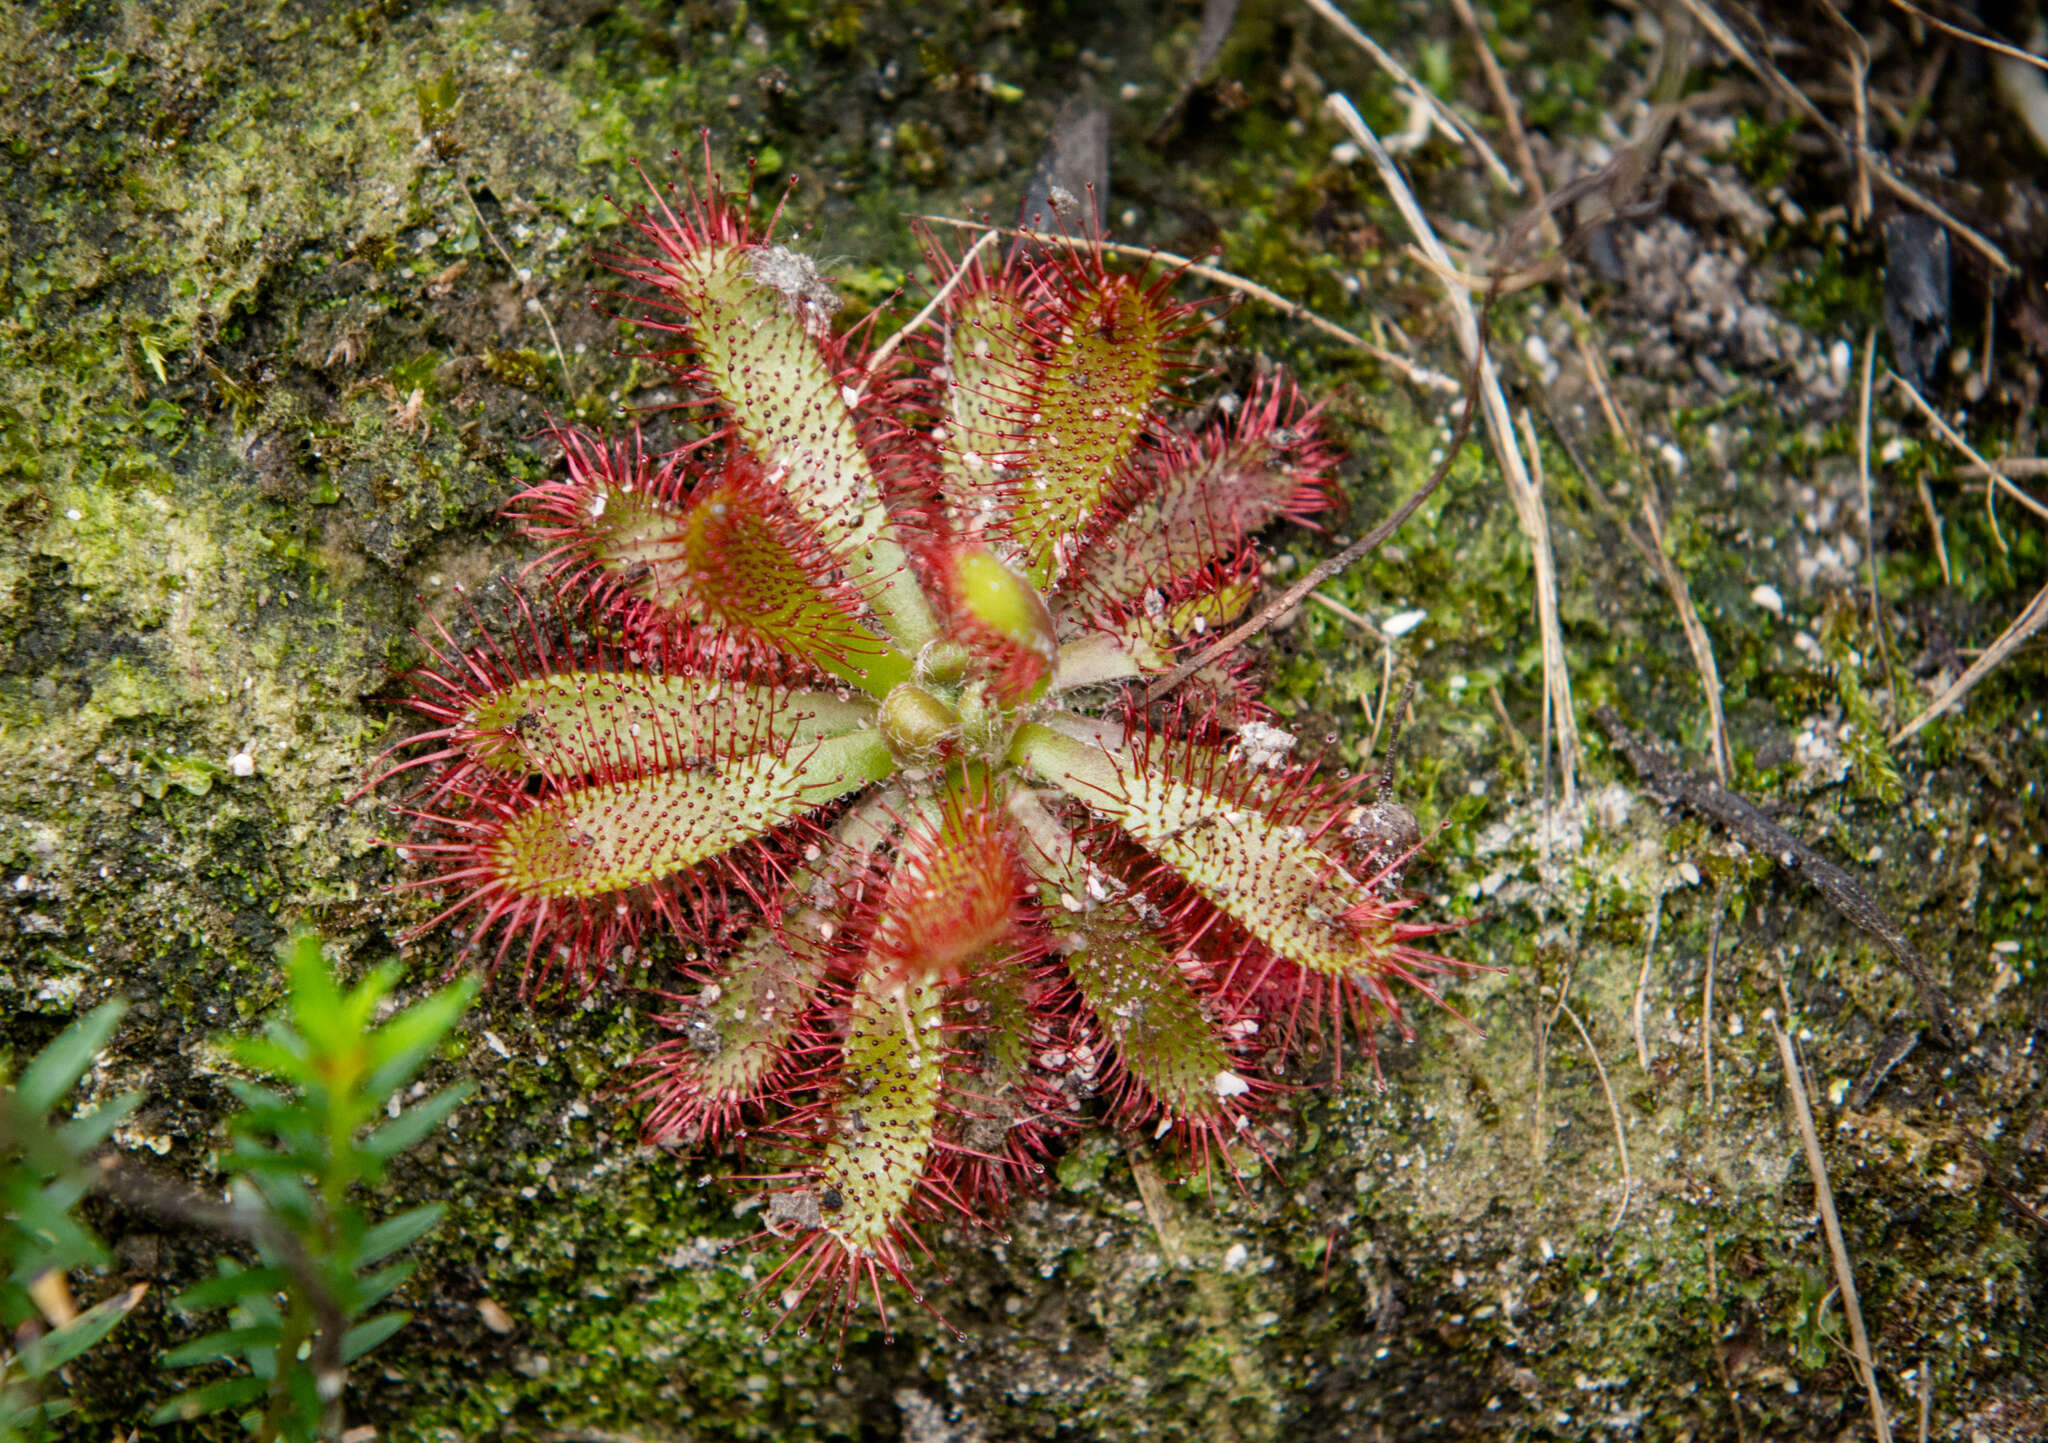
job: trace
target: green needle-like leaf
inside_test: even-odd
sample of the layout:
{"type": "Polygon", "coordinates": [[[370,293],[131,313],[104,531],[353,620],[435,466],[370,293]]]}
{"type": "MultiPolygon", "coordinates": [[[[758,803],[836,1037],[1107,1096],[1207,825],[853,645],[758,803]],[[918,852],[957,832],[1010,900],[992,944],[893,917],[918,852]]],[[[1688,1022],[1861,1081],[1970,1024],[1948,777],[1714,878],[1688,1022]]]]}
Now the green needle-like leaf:
{"type": "Polygon", "coordinates": [[[36,1117],[47,1112],[77,1083],[127,1010],[127,1002],[117,999],[103,1003],[51,1041],[24,1070],[14,1090],[19,1106],[27,1113],[36,1117]]]}

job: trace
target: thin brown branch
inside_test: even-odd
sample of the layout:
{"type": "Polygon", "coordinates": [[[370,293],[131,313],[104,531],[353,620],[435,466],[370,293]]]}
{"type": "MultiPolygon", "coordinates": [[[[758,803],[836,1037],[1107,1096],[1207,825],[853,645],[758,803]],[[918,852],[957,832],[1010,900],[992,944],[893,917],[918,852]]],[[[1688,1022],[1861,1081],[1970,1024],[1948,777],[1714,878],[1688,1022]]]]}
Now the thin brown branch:
{"type": "Polygon", "coordinates": [[[1188,677],[1266,629],[1272,622],[1297,606],[1326,581],[1348,569],[1387,541],[1439,488],[1469,432],[1475,405],[1468,399],[1445,455],[1433,474],[1377,526],[1342,551],[1317,564],[1278,597],[1259,609],[1253,616],[1148,686],[1144,700],[1147,706],[1170,693],[1188,677]]]}

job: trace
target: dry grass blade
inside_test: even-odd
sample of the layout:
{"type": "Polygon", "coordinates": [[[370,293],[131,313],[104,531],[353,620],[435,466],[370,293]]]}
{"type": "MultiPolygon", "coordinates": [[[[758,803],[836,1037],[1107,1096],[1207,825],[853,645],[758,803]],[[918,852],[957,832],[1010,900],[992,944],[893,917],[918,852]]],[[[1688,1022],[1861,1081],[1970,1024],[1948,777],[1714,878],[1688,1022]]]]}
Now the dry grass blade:
{"type": "Polygon", "coordinates": [[[2048,587],[2043,587],[2011,623],[1956,681],[1919,715],[1895,733],[1890,740],[1893,745],[1908,739],[1935,719],[1955,706],[1985,677],[2048,622],[2048,587]]]}
{"type": "Polygon", "coordinates": [[[2024,50],[2001,42],[1991,37],[1943,21],[1909,0],[1888,0],[1891,4],[1913,16],[1937,31],[2048,72],[2048,60],[2024,50]]]}
{"type": "MultiPolygon", "coordinates": [[[[1546,190],[1520,119],[1520,112],[1496,58],[1469,0],[1453,0],[1453,7],[1472,41],[1490,91],[1508,134],[1510,147],[1523,182],[1528,187],[1532,199],[1540,208],[1546,200],[1546,190]]],[[[1546,213],[1540,224],[1545,241],[1554,246],[1560,242],[1561,236],[1553,217],[1546,213]]]]}
{"type": "Polygon", "coordinates": [[[1309,8],[1324,19],[1371,58],[1405,90],[1428,109],[1433,118],[1450,133],[1459,137],[1478,154],[1496,180],[1512,193],[1520,195],[1521,186],[1473,126],[1439,100],[1396,59],[1361,30],[1328,0],[1305,0],[1309,8]]]}
{"type": "MultiPolygon", "coordinates": [[[[1817,126],[1846,154],[1855,154],[1855,142],[1830,121],[1815,103],[1773,64],[1755,55],[1707,0],[1677,0],[1699,22],[1723,49],[1817,126]]],[[[1994,242],[1949,213],[1935,201],[1899,177],[1878,154],[1865,156],[1870,177],[1904,202],[1925,213],[1984,255],[2002,276],[2015,273],[2016,267],[1994,242]]]]}
{"type": "Polygon", "coordinates": [[[1877,559],[1871,497],[1871,422],[1875,357],[1876,330],[1874,326],[1867,331],[1861,372],[1857,443],[1859,494],[1873,626],[1886,676],[1888,694],[1897,706],[1896,685],[1886,634],[1883,603],[1878,581],[1877,559]]]}
{"type": "Polygon", "coordinates": [[[1275,308],[1292,319],[1298,319],[1358,349],[1419,387],[1451,393],[1460,391],[1457,380],[1394,353],[1259,283],[1175,253],[1152,248],[1015,227],[989,227],[985,223],[932,214],[915,214],[911,219],[962,229],[980,230],[1073,250],[1093,250],[1157,262],[1213,282],[1275,308]]]}
{"type": "Polygon", "coordinates": [[[1385,644],[1389,639],[1385,633],[1368,618],[1341,602],[1318,590],[1309,593],[1306,599],[1320,606],[1375,640],[1385,644]]]}
{"type": "Polygon", "coordinates": [[[1579,1033],[1599,1077],[1614,1126],[1623,1174],[1623,1192],[1609,1230],[1610,1234],[1618,1232],[1632,1198],[1633,1178],[1623,1119],[1607,1071],[1587,1029],[1572,1009],[1560,999],[1559,1007],[1579,1033]]]}
{"type": "Polygon", "coordinates": [[[1708,1155],[1712,1158],[1718,1151],[1715,1137],[1714,1116],[1715,1099],[1714,1038],[1714,1003],[1716,972],[1719,961],[1721,934],[1728,884],[1724,878],[1716,887],[1709,927],[1708,948],[1704,971],[1699,1036],[1702,1054],[1708,1155]]]}
{"type": "Polygon", "coordinates": [[[990,228],[971,245],[961,257],[946,280],[914,317],[878,346],[866,361],[860,385],[856,388],[855,401],[873,376],[878,374],[901,344],[929,321],[968,274],[970,268],[983,250],[999,238],[999,232],[990,228]]]}
{"type": "MultiPolygon", "coordinates": [[[[1987,482],[1987,508],[1993,489],[2004,492],[2041,519],[2048,520],[2048,507],[2012,482],[2001,468],[1985,458],[1943,418],[1937,410],[1903,377],[1888,368],[1887,379],[1949,444],[1971,459],[1971,475],[1984,477],[1987,482]]],[[[1998,542],[2002,550],[2007,548],[2001,536],[1998,542]]],[[[1996,530],[1995,514],[1992,522],[1996,530]]]]}
{"type": "Polygon", "coordinates": [[[1945,586],[1954,586],[1953,572],[1945,541],[1944,524],[1926,478],[1923,474],[1916,476],[1916,491],[1928,524],[1945,586]]]}
{"type": "MultiPolygon", "coordinates": [[[[519,265],[491,228],[466,180],[458,178],[458,183],[483,235],[489,240],[515,279],[521,283],[522,294],[530,288],[529,271],[519,265]]],[[[546,327],[563,378],[565,394],[574,395],[574,378],[550,309],[536,294],[532,300],[546,327]]]]}
{"type": "Polygon", "coordinates": [[[1995,463],[1972,463],[1958,469],[1957,474],[1975,479],[1994,474],[2015,478],[2048,475],[2048,457],[2002,457],[1995,463]]]}
{"type": "Polygon", "coordinates": [[[1891,1431],[1881,1395],[1852,1271],[1801,1072],[1790,1039],[1775,1017],[1770,1018],[1800,1132],[1850,1336],[1851,1349],[1868,1397],[1878,1443],[1891,1443],[1891,1431]]]}
{"type": "Polygon", "coordinates": [[[1717,778],[1724,787],[1731,784],[1733,775],[1732,753],[1728,739],[1718,667],[1710,639],[1701,620],[1684,576],[1665,549],[1662,519],[1650,487],[1646,486],[1641,497],[1641,511],[1650,534],[1648,555],[1673,602],[1700,678],[1712,725],[1712,760],[1717,778]]]}
{"type": "MultiPolygon", "coordinates": [[[[1477,317],[1463,288],[1451,285],[1445,291],[1464,358],[1478,369],[1481,404],[1518,519],[1534,552],[1538,621],[1543,647],[1547,704],[1558,749],[1565,800],[1575,798],[1579,744],[1558,615],[1556,570],[1541,494],[1526,465],[1496,369],[1482,347],[1477,317]]],[[[1345,96],[1332,93],[1326,104],[1372,159],[1393,200],[1421,246],[1438,268],[1453,269],[1451,261],[1394,161],[1345,96]]]]}
{"type": "MultiPolygon", "coordinates": [[[[1646,483],[1640,507],[1650,533],[1646,540],[1606,496],[1555,417],[1545,414],[1549,429],[1580,475],[1586,498],[1612,523],[1661,581],[1675,608],[1695,664],[1711,719],[1713,763],[1718,780],[1726,787],[1732,776],[1732,751],[1728,742],[1721,683],[1711,640],[1699,616],[1685,577],[1664,550],[1661,515],[1654,499],[1654,488],[1646,483]]],[[[1610,395],[1597,355],[1581,333],[1578,337],[1580,354],[1613,434],[1639,467],[1642,458],[1610,395]]]]}
{"type": "MultiPolygon", "coordinates": [[[[1502,277],[1497,287],[1498,295],[1508,295],[1558,280],[1567,266],[1563,256],[1552,254],[1527,267],[1502,277]]],[[[1433,257],[1411,244],[1403,248],[1404,254],[1417,265],[1433,274],[1447,285],[1456,285],[1473,292],[1485,292],[1496,289],[1493,279],[1457,269],[1441,267],[1433,257]]],[[[1543,223],[1550,224],[1548,212],[1542,214],[1543,223]]]]}
{"type": "Polygon", "coordinates": [[[1664,892],[1661,885],[1652,897],[1647,941],[1632,1005],[1632,1030],[1640,1066],[1646,1074],[1650,1071],[1651,1063],[1646,1037],[1645,1010],[1648,980],[1656,951],[1664,892]]]}

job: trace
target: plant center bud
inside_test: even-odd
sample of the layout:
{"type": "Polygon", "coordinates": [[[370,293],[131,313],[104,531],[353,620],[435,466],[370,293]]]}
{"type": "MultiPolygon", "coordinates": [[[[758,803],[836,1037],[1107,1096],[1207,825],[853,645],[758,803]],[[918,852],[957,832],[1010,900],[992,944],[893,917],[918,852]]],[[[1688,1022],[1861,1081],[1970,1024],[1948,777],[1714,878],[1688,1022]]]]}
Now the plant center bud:
{"type": "Polygon", "coordinates": [[[894,687],[883,701],[879,719],[883,736],[893,755],[906,764],[929,764],[941,756],[947,743],[959,738],[961,721],[959,714],[943,700],[915,684],[905,682],[894,687]]]}

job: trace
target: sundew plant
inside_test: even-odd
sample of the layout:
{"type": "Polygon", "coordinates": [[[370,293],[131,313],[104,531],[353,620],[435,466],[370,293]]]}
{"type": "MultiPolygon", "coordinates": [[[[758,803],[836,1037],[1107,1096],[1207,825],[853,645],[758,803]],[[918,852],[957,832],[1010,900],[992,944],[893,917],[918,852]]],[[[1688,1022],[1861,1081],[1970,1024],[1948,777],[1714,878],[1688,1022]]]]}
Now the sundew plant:
{"type": "Polygon", "coordinates": [[[1194,1168],[1228,1167],[1297,1058],[1350,1024],[1363,1048],[1451,963],[1418,945],[1442,926],[1413,920],[1395,879],[1414,848],[1413,820],[1300,760],[1241,665],[1211,665],[1159,700],[1143,691],[1258,593],[1258,530],[1326,507],[1333,459],[1314,408],[1273,378],[1210,409],[1222,419],[1196,430],[1173,407],[1204,312],[1172,298],[1176,275],[1118,269],[1096,244],[929,256],[946,286],[932,327],[895,350],[838,335],[829,282],[708,176],[634,216],[645,249],[610,261],[632,286],[637,323],[701,422],[699,440],[658,454],[638,438],[559,428],[563,472],[509,507],[540,546],[552,596],[465,649],[444,632],[406,705],[431,723],[386,757],[374,780],[405,788],[403,855],[446,905],[421,930],[460,925],[495,964],[517,963],[527,992],[549,979],[591,988],[631,950],[672,938],[690,972],[636,1081],[653,1142],[698,1145],[745,1136],[768,1242],[782,1249],[762,1288],[781,1326],[885,1307],[889,1279],[913,1292],[920,1219],[994,1220],[1063,1136],[1094,1120],[1176,1139],[1194,1168]]]}

